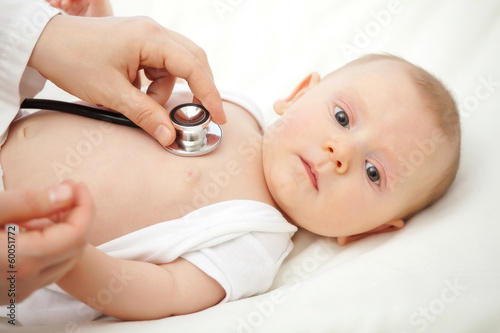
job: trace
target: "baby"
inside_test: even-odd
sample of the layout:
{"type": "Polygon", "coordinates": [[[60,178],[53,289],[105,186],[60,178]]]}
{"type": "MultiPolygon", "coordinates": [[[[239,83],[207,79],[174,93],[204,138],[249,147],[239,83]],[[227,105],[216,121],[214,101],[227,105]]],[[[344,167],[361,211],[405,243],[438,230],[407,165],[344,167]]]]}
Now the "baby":
{"type": "MultiPolygon", "coordinates": [[[[74,268],[54,286],[35,292],[18,310],[22,324],[45,324],[54,321],[79,321],[92,319],[103,313],[126,320],[152,319],[198,311],[222,302],[265,292],[283,260],[291,249],[290,239],[298,226],[317,234],[332,237],[342,244],[373,234],[400,229],[409,218],[439,199],[454,180],[459,163],[460,129],[457,108],[450,94],[440,82],[422,69],[400,58],[388,55],[367,55],[346,65],[321,79],[318,73],[309,74],[286,99],[275,102],[274,109],[281,117],[264,131],[254,116],[252,104],[235,95],[223,96],[228,123],[223,126],[224,138],[218,149],[207,156],[188,158],[172,155],[141,130],[55,112],[41,111],[12,123],[7,140],[0,153],[6,189],[50,185],[66,178],[86,182],[96,205],[96,219],[87,248],[74,268]]],[[[192,95],[186,90],[174,93],[165,106],[167,112],[180,103],[192,102],[192,95]]]]}

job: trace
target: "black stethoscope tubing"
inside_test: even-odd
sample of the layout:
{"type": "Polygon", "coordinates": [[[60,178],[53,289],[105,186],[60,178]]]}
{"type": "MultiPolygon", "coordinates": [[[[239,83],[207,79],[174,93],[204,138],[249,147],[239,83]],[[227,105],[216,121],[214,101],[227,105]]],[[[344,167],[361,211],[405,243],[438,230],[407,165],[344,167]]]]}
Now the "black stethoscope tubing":
{"type": "Polygon", "coordinates": [[[43,109],[63,112],[66,113],[104,121],[120,125],[139,128],[139,126],[123,115],[118,113],[106,111],[96,108],[74,103],[45,99],[33,99],[27,98],[22,103],[20,107],[22,109],[43,109]]]}

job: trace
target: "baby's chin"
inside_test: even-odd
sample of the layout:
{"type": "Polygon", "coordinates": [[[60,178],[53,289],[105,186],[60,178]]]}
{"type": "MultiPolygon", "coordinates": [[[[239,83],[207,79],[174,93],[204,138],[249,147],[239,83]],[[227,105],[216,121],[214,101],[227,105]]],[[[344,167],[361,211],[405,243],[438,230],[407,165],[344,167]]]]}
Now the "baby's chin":
{"type": "Polygon", "coordinates": [[[289,215],[293,213],[288,214],[282,209],[280,209],[283,215],[287,221],[295,226],[308,232],[319,236],[332,237],[338,237],[336,232],[331,230],[327,230],[319,225],[319,223],[311,223],[311,220],[309,219],[293,218],[289,215]]]}

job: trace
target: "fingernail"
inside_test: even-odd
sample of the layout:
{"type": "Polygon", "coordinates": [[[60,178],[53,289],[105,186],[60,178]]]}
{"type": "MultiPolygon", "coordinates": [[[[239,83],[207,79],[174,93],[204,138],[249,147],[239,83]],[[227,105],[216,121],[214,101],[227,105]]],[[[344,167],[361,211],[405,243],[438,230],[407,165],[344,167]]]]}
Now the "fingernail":
{"type": "Polygon", "coordinates": [[[62,184],[49,190],[49,198],[51,202],[55,204],[60,203],[66,201],[70,199],[72,195],[72,188],[67,184],[62,184]]]}
{"type": "Polygon", "coordinates": [[[170,142],[171,138],[171,134],[167,127],[165,125],[161,124],[156,128],[156,129],[153,134],[156,139],[164,146],[168,146],[170,142]]]}

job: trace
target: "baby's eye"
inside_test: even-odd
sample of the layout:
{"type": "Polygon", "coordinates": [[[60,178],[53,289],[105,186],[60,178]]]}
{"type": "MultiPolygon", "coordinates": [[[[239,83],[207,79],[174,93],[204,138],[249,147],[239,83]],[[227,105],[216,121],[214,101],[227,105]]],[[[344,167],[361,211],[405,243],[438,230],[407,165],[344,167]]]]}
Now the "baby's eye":
{"type": "Polygon", "coordinates": [[[379,173],[375,166],[368,162],[366,162],[366,171],[369,179],[373,182],[378,185],[380,184],[380,178],[379,173]]]}
{"type": "Polygon", "coordinates": [[[349,129],[349,119],[345,111],[340,108],[341,107],[335,106],[334,110],[335,118],[340,125],[347,129],[349,129]]]}

